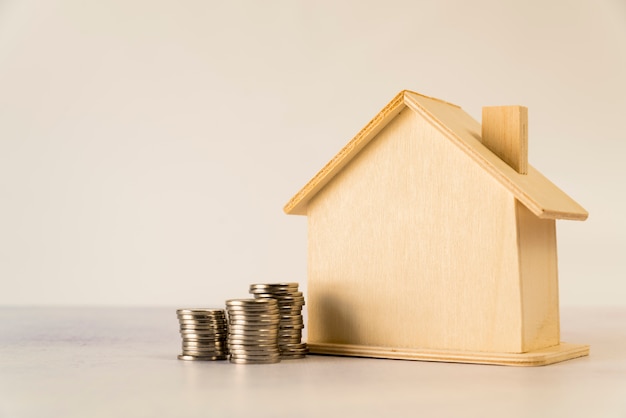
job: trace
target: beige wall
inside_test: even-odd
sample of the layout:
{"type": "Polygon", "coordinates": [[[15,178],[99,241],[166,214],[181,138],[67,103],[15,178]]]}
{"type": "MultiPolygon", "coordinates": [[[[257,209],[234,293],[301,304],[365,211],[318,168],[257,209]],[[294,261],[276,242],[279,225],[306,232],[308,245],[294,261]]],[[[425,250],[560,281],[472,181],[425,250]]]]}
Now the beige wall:
{"type": "Polygon", "coordinates": [[[201,305],[220,304],[228,297],[245,295],[251,281],[304,280],[306,273],[306,219],[285,216],[280,208],[312,176],[399,90],[407,88],[457,103],[479,120],[482,105],[519,104],[529,106],[530,163],[579,201],[591,214],[588,222],[558,222],[562,304],[624,305],[626,200],[621,192],[625,179],[621,161],[625,151],[623,117],[626,101],[626,10],[621,0],[493,1],[294,1],[2,0],[0,8],[0,304],[80,304],[201,305]]]}

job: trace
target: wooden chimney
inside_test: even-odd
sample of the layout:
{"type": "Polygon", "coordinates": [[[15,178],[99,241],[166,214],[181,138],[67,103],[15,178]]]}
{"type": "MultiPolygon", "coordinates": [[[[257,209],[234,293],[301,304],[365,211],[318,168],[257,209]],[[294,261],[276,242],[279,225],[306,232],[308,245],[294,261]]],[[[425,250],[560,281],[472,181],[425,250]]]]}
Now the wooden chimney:
{"type": "Polygon", "coordinates": [[[528,174],[528,111],[526,107],[520,106],[494,106],[492,107],[483,107],[482,116],[482,141],[485,146],[520,174],[528,174]]]}

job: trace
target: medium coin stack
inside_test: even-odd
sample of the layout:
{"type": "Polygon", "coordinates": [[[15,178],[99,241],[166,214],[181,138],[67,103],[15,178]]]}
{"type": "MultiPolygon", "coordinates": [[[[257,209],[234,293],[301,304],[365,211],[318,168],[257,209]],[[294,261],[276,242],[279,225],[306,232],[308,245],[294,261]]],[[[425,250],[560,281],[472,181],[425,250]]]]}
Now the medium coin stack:
{"type": "Polygon", "coordinates": [[[304,358],[308,351],[307,344],[301,342],[304,325],[302,314],[302,308],[305,303],[303,293],[298,291],[298,283],[277,283],[273,284],[254,284],[250,285],[250,292],[257,300],[270,299],[276,299],[280,316],[280,320],[278,336],[278,344],[281,355],[281,359],[291,359],[304,358]]]}
{"type": "Polygon", "coordinates": [[[180,325],[180,331],[182,338],[182,354],[178,355],[178,359],[183,360],[199,361],[204,360],[225,360],[228,358],[227,343],[227,321],[224,309],[178,309],[177,314],[180,325]]]}
{"type": "Polygon", "coordinates": [[[225,301],[228,314],[228,347],[231,362],[243,364],[267,364],[279,362],[281,358],[277,342],[280,318],[277,301],[273,299],[234,299],[225,301]]]}

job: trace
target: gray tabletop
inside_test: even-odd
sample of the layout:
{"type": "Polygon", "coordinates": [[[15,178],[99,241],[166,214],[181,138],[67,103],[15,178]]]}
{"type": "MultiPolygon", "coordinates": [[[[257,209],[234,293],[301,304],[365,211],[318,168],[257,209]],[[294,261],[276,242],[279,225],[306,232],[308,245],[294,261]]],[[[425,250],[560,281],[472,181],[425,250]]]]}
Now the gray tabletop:
{"type": "Polygon", "coordinates": [[[562,309],[562,340],[570,342],[591,344],[591,356],[544,367],[528,368],[315,356],[268,365],[236,365],[225,362],[186,362],[175,359],[181,348],[175,308],[0,308],[0,418],[43,417],[288,417],[354,416],[359,417],[402,416],[526,417],[535,416],[626,417],[626,309],[562,309]]]}

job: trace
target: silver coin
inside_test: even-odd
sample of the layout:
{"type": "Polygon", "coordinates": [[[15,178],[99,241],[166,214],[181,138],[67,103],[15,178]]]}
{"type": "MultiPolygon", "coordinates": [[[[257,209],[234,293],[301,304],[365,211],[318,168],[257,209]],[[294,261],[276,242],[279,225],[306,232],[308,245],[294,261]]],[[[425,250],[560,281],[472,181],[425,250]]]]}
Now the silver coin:
{"type": "Polygon", "coordinates": [[[183,340],[182,345],[184,347],[199,347],[197,348],[206,347],[226,347],[228,342],[224,341],[205,342],[189,341],[183,340]]]}
{"type": "Polygon", "coordinates": [[[194,356],[181,354],[177,356],[179,360],[194,361],[208,361],[223,360],[227,360],[228,356],[225,355],[221,356],[194,356]]]}
{"type": "Polygon", "coordinates": [[[301,342],[301,338],[289,338],[291,339],[283,338],[285,339],[281,338],[277,340],[277,344],[284,347],[285,346],[295,344],[300,344],[301,342]]]}
{"type": "Polygon", "coordinates": [[[201,318],[210,319],[217,319],[225,317],[226,310],[222,310],[218,313],[206,312],[177,312],[177,317],[189,318],[193,319],[194,318],[203,319],[201,318]]]}
{"type": "Polygon", "coordinates": [[[228,351],[222,350],[209,351],[187,350],[183,350],[182,355],[196,356],[203,357],[208,357],[225,356],[229,354],[228,351]]]}
{"type": "Polygon", "coordinates": [[[266,313],[263,311],[260,313],[250,313],[240,312],[234,311],[236,312],[229,313],[228,320],[237,319],[267,319],[280,320],[281,316],[278,312],[272,313],[266,313]]]}
{"type": "Polygon", "coordinates": [[[233,320],[229,322],[229,326],[238,325],[258,327],[270,326],[279,325],[279,321],[277,320],[233,320]]]}
{"type": "Polygon", "coordinates": [[[227,338],[254,338],[275,339],[279,338],[277,332],[262,332],[242,331],[238,332],[234,331],[228,334],[227,338]]]}
{"type": "Polygon", "coordinates": [[[183,354],[200,355],[221,355],[228,354],[228,349],[226,348],[210,349],[206,349],[194,347],[182,347],[183,354]]]}
{"type": "Polygon", "coordinates": [[[297,305],[290,305],[286,306],[282,306],[278,308],[277,307],[278,311],[281,315],[294,315],[301,314],[303,305],[295,306],[297,305]]]}
{"type": "Polygon", "coordinates": [[[278,332],[279,328],[278,324],[273,325],[265,324],[257,326],[250,324],[246,325],[242,324],[233,324],[229,326],[229,332],[236,331],[241,331],[274,332],[278,332]]]}
{"type": "Polygon", "coordinates": [[[184,315],[178,315],[177,317],[179,321],[184,321],[203,322],[207,322],[211,323],[216,322],[223,322],[226,318],[226,314],[219,316],[206,316],[184,315]]]}
{"type": "Polygon", "coordinates": [[[290,291],[277,291],[279,292],[271,291],[265,291],[261,289],[254,289],[249,292],[256,298],[259,297],[272,297],[278,299],[293,297],[304,297],[303,292],[295,290],[294,291],[288,290],[290,291]]]}
{"type": "Polygon", "coordinates": [[[226,321],[217,323],[201,322],[192,322],[187,321],[183,322],[180,322],[179,325],[181,327],[199,327],[222,328],[227,327],[228,322],[226,321]]]}
{"type": "Polygon", "coordinates": [[[278,303],[284,302],[299,301],[303,301],[305,300],[302,292],[296,292],[292,293],[284,293],[280,294],[272,293],[254,293],[254,298],[271,298],[276,299],[278,303]]]}
{"type": "Polygon", "coordinates": [[[280,335],[289,336],[302,335],[303,330],[303,326],[299,326],[298,328],[281,327],[278,334],[280,335]]]}
{"type": "Polygon", "coordinates": [[[280,358],[280,354],[278,351],[274,353],[261,353],[257,354],[239,353],[230,353],[230,357],[233,358],[253,360],[260,360],[274,358],[280,358]]]}
{"type": "Polygon", "coordinates": [[[192,345],[215,345],[224,344],[225,340],[229,337],[223,337],[225,338],[220,338],[211,340],[207,339],[208,340],[201,340],[185,338],[182,339],[183,344],[192,345]]]}
{"type": "Polygon", "coordinates": [[[281,320],[280,323],[282,325],[300,325],[304,326],[304,322],[301,318],[300,320],[281,320]]]}
{"type": "Polygon", "coordinates": [[[233,357],[242,358],[248,358],[252,359],[259,358],[272,358],[281,356],[279,351],[274,351],[276,352],[267,352],[245,353],[231,353],[229,354],[233,357]]]}
{"type": "Polygon", "coordinates": [[[200,351],[208,351],[213,350],[215,351],[220,350],[222,351],[227,349],[227,344],[217,346],[211,345],[198,345],[200,346],[187,345],[183,344],[182,347],[183,350],[200,351]]]}
{"type": "Polygon", "coordinates": [[[290,335],[301,335],[303,331],[304,327],[301,323],[297,327],[289,326],[281,326],[279,329],[279,334],[290,335]]]}
{"type": "Polygon", "coordinates": [[[215,335],[193,334],[184,334],[183,339],[186,341],[219,341],[224,339],[228,337],[227,335],[213,336],[215,335]]]}
{"type": "Polygon", "coordinates": [[[210,337],[214,337],[212,336],[218,337],[223,335],[227,335],[227,330],[219,330],[191,329],[179,329],[179,333],[184,336],[187,335],[192,334],[196,334],[205,336],[210,337]]]}
{"type": "Polygon", "coordinates": [[[226,324],[219,326],[214,326],[202,324],[181,324],[179,329],[189,329],[210,330],[214,330],[219,331],[228,329],[226,324]]]}
{"type": "Polygon", "coordinates": [[[279,331],[279,335],[290,335],[288,336],[302,335],[303,330],[303,326],[301,324],[300,326],[293,328],[295,327],[286,327],[282,328],[282,326],[279,331]]]}
{"type": "Polygon", "coordinates": [[[285,360],[302,359],[306,358],[306,355],[304,354],[289,354],[287,355],[281,354],[281,360],[285,360]]]}
{"type": "Polygon", "coordinates": [[[277,345],[276,341],[266,341],[268,342],[260,341],[240,341],[235,340],[233,341],[229,341],[228,346],[230,348],[237,348],[241,349],[248,348],[255,348],[262,349],[266,348],[271,349],[277,349],[278,345],[277,345]]]}
{"type": "Polygon", "coordinates": [[[193,334],[181,334],[181,338],[188,341],[191,340],[196,340],[198,339],[211,341],[211,340],[215,341],[219,341],[224,339],[228,337],[228,333],[218,334],[210,334],[197,333],[193,334]]]}
{"type": "Polygon", "coordinates": [[[184,325],[186,326],[181,326],[179,327],[179,331],[191,332],[195,330],[198,330],[198,332],[215,333],[220,333],[227,332],[228,328],[227,326],[221,327],[208,327],[204,326],[184,325]]]}
{"type": "Polygon", "coordinates": [[[291,289],[297,289],[299,285],[299,283],[295,282],[281,282],[277,283],[258,283],[252,284],[248,287],[251,289],[266,288],[277,288],[284,289],[282,288],[291,289]]]}
{"type": "Polygon", "coordinates": [[[237,357],[248,356],[258,357],[279,356],[281,353],[278,348],[270,349],[240,349],[234,348],[229,350],[229,354],[237,357]]]}
{"type": "MultiPolygon", "coordinates": [[[[242,337],[232,336],[226,340],[228,344],[278,344],[278,340],[274,337],[270,337],[254,336],[255,337],[246,336],[242,337]]],[[[289,341],[288,343],[298,343],[300,342],[295,342],[289,341]]]]}
{"type": "Polygon", "coordinates": [[[306,344],[307,343],[301,343],[297,344],[287,344],[280,347],[282,347],[286,349],[293,350],[307,349],[308,348],[306,344]]]}
{"type": "Polygon", "coordinates": [[[305,301],[287,301],[289,302],[283,301],[278,301],[276,306],[280,309],[285,309],[289,307],[295,309],[300,309],[305,305],[305,301]]]}
{"type": "Polygon", "coordinates": [[[229,329],[228,336],[243,336],[247,335],[252,336],[266,336],[275,338],[279,335],[278,328],[271,329],[263,328],[257,328],[249,327],[244,329],[234,328],[229,329]]]}
{"type": "Polygon", "coordinates": [[[280,354],[280,351],[278,347],[269,347],[265,348],[251,347],[236,347],[234,346],[229,348],[229,353],[237,355],[255,355],[276,354],[280,354]]]}
{"type": "Polygon", "coordinates": [[[303,316],[300,312],[299,314],[293,314],[295,315],[287,314],[282,314],[279,316],[281,320],[289,321],[292,320],[298,320],[302,321],[303,320],[303,316]]]}
{"type": "Polygon", "coordinates": [[[289,333],[287,332],[282,332],[278,334],[277,338],[282,339],[300,338],[302,337],[302,333],[300,332],[289,333]]]}
{"type": "Polygon", "coordinates": [[[214,327],[210,326],[198,325],[183,325],[179,327],[179,330],[199,330],[211,332],[226,332],[228,328],[227,326],[214,327]]]}
{"type": "Polygon", "coordinates": [[[279,347],[281,351],[281,353],[298,354],[305,354],[309,352],[308,348],[299,348],[301,349],[291,348],[292,349],[287,348],[280,346],[282,347],[279,347]]]}
{"type": "Polygon", "coordinates": [[[236,364],[272,364],[279,363],[281,359],[279,358],[281,357],[271,359],[263,360],[253,360],[234,358],[230,357],[230,362],[236,364]]]}
{"type": "Polygon", "coordinates": [[[183,346],[180,348],[184,351],[204,352],[209,353],[213,353],[218,352],[227,353],[229,347],[225,346],[215,347],[193,346],[183,346]]]}
{"type": "Polygon", "coordinates": [[[266,340],[272,340],[276,341],[279,338],[277,334],[265,333],[231,333],[225,338],[229,339],[244,339],[257,340],[261,339],[266,340]]]}
{"type": "MultiPolygon", "coordinates": [[[[253,345],[262,344],[264,345],[269,344],[278,345],[278,341],[274,338],[229,338],[227,341],[229,347],[234,344],[239,345],[253,345]]],[[[296,342],[292,344],[297,344],[296,342]]]]}
{"type": "Polygon", "coordinates": [[[275,345],[273,346],[253,346],[233,345],[229,345],[229,352],[239,354],[245,354],[247,353],[252,354],[256,354],[260,355],[266,353],[277,353],[280,351],[279,347],[275,345]]]}
{"type": "Polygon", "coordinates": [[[271,314],[254,315],[248,314],[233,314],[229,315],[228,321],[229,323],[235,320],[249,320],[270,321],[274,321],[278,322],[280,319],[280,315],[277,313],[273,313],[271,314]]]}
{"type": "Polygon", "coordinates": [[[282,296],[289,295],[297,292],[297,288],[290,289],[286,288],[274,288],[260,287],[258,288],[250,288],[249,293],[256,297],[259,295],[263,295],[282,296]]]}
{"type": "Polygon", "coordinates": [[[176,310],[177,314],[199,314],[197,313],[206,314],[223,314],[225,309],[221,308],[182,308],[176,310]]]}
{"type": "Polygon", "coordinates": [[[251,336],[250,337],[260,336],[265,337],[277,338],[279,334],[277,330],[273,330],[269,331],[265,330],[263,331],[247,330],[233,330],[231,329],[228,334],[228,337],[251,336]]]}
{"type": "Polygon", "coordinates": [[[232,299],[226,301],[226,306],[229,307],[238,307],[236,306],[249,307],[272,306],[278,302],[270,299],[263,299],[247,298],[245,299],[232,299]]]}
{"type": "Polygon", "coordinates": [[[272,345],[277,347],[279,346],[276,340],[268,339],[260,339],[256,340],[248,339],[233,339],[228,341],[228,347],[242,345],[249,346],[268,345],[272,345]]]}
{"type": "Polygon", "coordinates": [[[189,340],[185,339],[182,341],[182,345],[189,348],[196,347],[202,348],[203,347],[219,347],[219,348],[227,346],[227,340],[189,340]]]}
{"type": "Polygon", "coordinates": [[[179,321],[215,321],[217,322],[222,321],[227,317],[225,316],[215,317],[207,316],[185,315],[178,315],[177,317],[179,321]]]}
{"type": "Polygon", "coordinates": [[[291,340],[278,340],[277,343],[279,346],[285,349],[288,345],[297,344],[298,344],[302,341],[299,339],[295,339],[291,340]]]}
{"type": "MultiPolygon", "coordinates": [[[[247,307],[235,306],[228,309],[228,315],[237,314],[247,315],[248,314],[279,314],[278,304],[270,306],[257,306],[247,307]]],[[[262,298],[257,300],[263,300],[262,298]]],[[[264,300],[270,300],[269,298],[264,300]]]]}
{"type": "Polygon", "coordinates": [[[304,326],[303,324],[297,324],[281,323],[280,326],[280,330],[301,330],[305,327],[304,326]]]}
{"type": "Polygon", "coordinates": [[[279,330],[277,326],[276,328],[258,327],[246,326],[246,328],[230,328],[228,334],[229,336],[234,335],[260,335],[276,337],[279,335],[279,330]]]}
{"type": "Polygon", "coordinates": [[[296,340],[292,340],[294,341],[278,341],[277,343],[280,348],[284,350],[289,350],[290,348],[288,347],[296,344],[300,344],[300,341],[296,340]]]}

